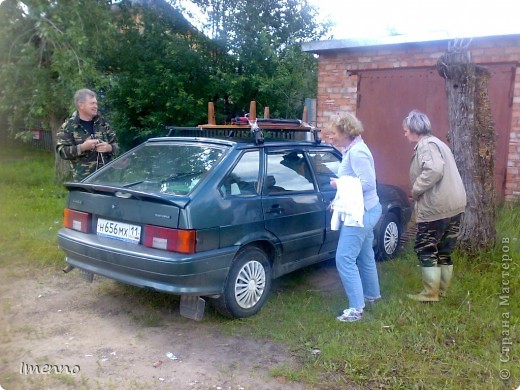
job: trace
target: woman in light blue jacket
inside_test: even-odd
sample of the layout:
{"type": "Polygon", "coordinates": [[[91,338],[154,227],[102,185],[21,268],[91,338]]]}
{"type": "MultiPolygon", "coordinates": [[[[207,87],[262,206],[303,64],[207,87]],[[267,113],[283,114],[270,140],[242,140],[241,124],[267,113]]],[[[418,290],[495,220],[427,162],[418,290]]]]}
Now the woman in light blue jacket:
{"type": "MultiPolygon", "coordinates": [[[[382,213],[382,209],[376,189],[376,176],[373,156],[361,136],[364,129],[361,122],[353,115],[348,113],[331,119],[329,139],[334,146],[343,152],[343,158],[338,173],[338,177],[349,176],[359,178],[363,194],[364,211],[363,216],[363,226],[346,221],[341,226],[340,236],[336,253],[336,266],[349,301],[349,305],[337,319],[343,322],[349,322],[356,321],[362,318],[365,302],[373,303],[381,297],[379,282],[373,247],[374,234],[373,230],[382,213]]],[[[336,187],[334,179],[331,184],[336,187]]]]}

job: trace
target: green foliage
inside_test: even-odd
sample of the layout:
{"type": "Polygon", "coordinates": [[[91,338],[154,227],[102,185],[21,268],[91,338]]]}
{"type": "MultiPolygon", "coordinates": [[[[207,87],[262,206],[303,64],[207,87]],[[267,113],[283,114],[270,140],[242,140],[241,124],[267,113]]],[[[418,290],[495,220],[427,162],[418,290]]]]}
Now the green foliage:
{"type": "Polygon", "coordinates": [[[173,8],[143,7],[122,3],[119,8],[116,44],[105,61],[111,70],[112,85],[107,94],[110,122],[118,131],[120,142],[127,148],[136,144],[151,136],[164,134],[164,125],[193,126],[207,122],[207,103],[212,100],[216,106],[216,119],[219,124],[248,111],[250,100],[257,100],[259,115],[265,106],[270,106],[272,117],[301,118],[304,98],[315,95],[317,86],[317,64],[314,56],[300,52],[301,39],[318,37],[322,30],[313,20],[316,10],[305,3],[284,0],[267,2],[220,2],[220,7],[226,11],[220,16],[212,12],[209,17],[222,18],[213,21],[222,27],[213,41],[183,23],[179,11],[173,8]],[[256,7],[260,7],[260,12],[245,12],[256,7]]]}
{"type": "Polygon", "coordinates": [[[122,148],[127,149],[152,136],[165,134],[165,125],[192,126],[207,122],[207,105],[211,100],[216,106],[216,120],[221,123],[248,111],[250,101],[256,100],[258,115],[269,105],[272,117],[301,118],[305,98],[315,96],[317,87],[317,60],[311,55],[300,50],[302,40],[319,39],[329,27],[316,23],[317,10],[305,0],[232,0],[203,1],[202,6],[212,6],[210,14],[215,33],[212,40],[189,25],[178,6],[166,1],[141,2],[97,0],[75,2],[46,0],[6,1],[0,3],[0,50],[5,54],[0,59],[0,113],[9,120],[0,127],[0,132],[10,131],[22,140],[26,129],[41,127],[55,131],[74,108],[72,98],[74,91],[87,86],[99,93],[100,108],[116,132],[122,148]]]}
{"type": "Polygon", "coordinates": [[[71,109],[72,97],[75,90],[82,87],[89,87],[96,90],[103,85],[103,77],[96,67],[96,63],[106,41],[108,33],[112,27],[108,15],[109,5],[107,1],[56,2],[51,0],[35,0],[22,2],[11,0],[6,0],[0,4],[0,50],[3,54],[0,58],[0,111],[8,119],[8,129],[15,133],[21,129],[34,127],[55,128],[71,109]]]}
{"type": "Polygon", "coordinates": [[[187,27],[179,26],[180,14],[172,8],[165,10],[136,6],[128,7],[123,4],[120,8],[118,19],[120,33],[116,38],[116,43],[106,60],[112,70],[112,85],[107,94],[107,102],[110,109],[109,118],[112,126],[119,130],[118,138],[124,146],[131,147],[153,135],[165,135],[165,125],[196,125],[207,121],[207,103],[211,100],[213,95],[210,77],[212,64],[208,55],[210,44],[207,38],[192,31],[187,27]],[[137,12],[140,16],[139,21],[134,20],[137,12]]]}
{"type": "Polygon", "coordinates": [[[223,77],[227,86],[226,97],[234,103],[237,112],[247,112],[251,99],[258,102],[258,110],[269,105],[272,117],[289,118],[301,118],[305,98],[316,96],[317,88],[317,61],[312,55],[301,51],[300,44],[305,40],[320,39],[328,30],[330,26],[317,24],[317,9],[306,1],[292,0],[243,0],[233,1],[211,0],[194,0],[203,10],[207,10],[209,21],[209,28],[215,39],[225,47],[225,55],[230,52],[237,61],[233,68],[224,71],[223,77]]]}

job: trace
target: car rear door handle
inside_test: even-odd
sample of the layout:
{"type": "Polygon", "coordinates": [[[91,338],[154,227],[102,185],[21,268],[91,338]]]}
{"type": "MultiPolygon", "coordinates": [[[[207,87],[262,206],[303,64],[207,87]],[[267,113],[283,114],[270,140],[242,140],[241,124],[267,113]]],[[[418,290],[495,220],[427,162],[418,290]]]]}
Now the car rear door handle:
{"type": "Polygon", "coordinates": [[[271,206],[271,208],[267,213],[277,214],[281,214],[284,210],[279,204],[275,204],[271,206]]]}

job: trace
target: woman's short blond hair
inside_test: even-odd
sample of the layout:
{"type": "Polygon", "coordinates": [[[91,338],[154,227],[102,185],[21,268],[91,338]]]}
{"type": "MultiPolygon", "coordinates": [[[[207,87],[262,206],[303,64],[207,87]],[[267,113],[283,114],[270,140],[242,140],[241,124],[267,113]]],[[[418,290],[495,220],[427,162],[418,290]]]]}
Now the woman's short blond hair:
{"type": "Polygon", "coordinates": [[[356,118],[353,114],[347,113],[346,113],[332,117],[330,123],[330,127],[338,131],[343,134],[345,134],[351,138],[354,138],[364,132],[364,128],[360,120],[356,118]]]}

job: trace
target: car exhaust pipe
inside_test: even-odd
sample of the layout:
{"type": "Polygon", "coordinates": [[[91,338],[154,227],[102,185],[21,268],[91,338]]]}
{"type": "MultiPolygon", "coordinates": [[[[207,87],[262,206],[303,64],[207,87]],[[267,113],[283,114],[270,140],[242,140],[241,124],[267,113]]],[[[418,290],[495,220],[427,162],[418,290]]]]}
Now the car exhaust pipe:
{"type": "Polygon", "coordinates": [[[64,273],[68,273],[74,269],[75,267],[69,264],[62,270],[64,273]]]}

